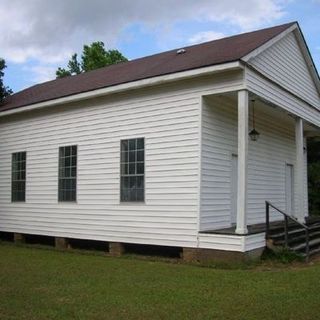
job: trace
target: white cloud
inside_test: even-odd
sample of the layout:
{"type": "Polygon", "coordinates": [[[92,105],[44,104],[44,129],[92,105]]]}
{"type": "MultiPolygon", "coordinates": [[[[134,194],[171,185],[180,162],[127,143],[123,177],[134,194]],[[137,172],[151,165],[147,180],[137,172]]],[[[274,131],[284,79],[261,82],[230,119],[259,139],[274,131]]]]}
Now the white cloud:
{"type": "Polygon", "coordinates": [[[188,41],[189,43],[193,44],[200,43],[204,42],[218,39],[222,38],[226,36],[224,33],[212,31],[205,31],[197,33],[191,37],[188,41]]]}
{"type": "MultiPolygon", "coordinates": [[[[52,79],[57,65],[64,65],[72,52],[80,52],[83,44],[99,40],[104,41],[108,48],[115,47],[119,39],[130,26],[138,24],[156,36],[163,48],[175,38],[175,33],[171,32],[179,22],[219,22],[243,31],[262,26],[272,22],[284,15],[284,8],[286,0],[203,0],[199,1],[189,0],[119,0],[115,1],[95,0],[27,0],[0,0],[0,56],[10,62],[23,64],[32,61],[35,66],[33,69],[29,69],[37,81],[52,79]]],[[[204,31],[189,38],[192,43],[214,39],[223,36],[220,32],[204,31]]],[[[188,35],[180,33],[183,39],[188,40],[188,35]]]]}
{"type": "Polygon", "coordinates": [[[31,79],[31,83],[36,84],[34,83],[39,83],[51,80],[55,77],[55,72],[57,68],[58,67],[50,65],[52,66],[43,65],[39,64],[31,67],[27,66],[23,68],[25,70],[30,72],[32,76],[30,77],[31,79]]]}
{"type": "Polygon", "coordinates": [[[24,0],[2,0],[0,4],[0,46],[1,50],[0,55],[5,57],[8,61],[21,62],[31,59],[37,59],[43,61],[63,61],[69,53],[80,49],[83,44],[95,40],[103,40],[109,45],[114,46],[122,30],[134,23],[141,23],[150,29],[160,30],[177,22],[189,20],[226,22],[245,30],[259,26],[281,17],[284,13],[280,0],[265,0],[261,1],[251,0],[240,1],[236,0],[202,0],[201,2],[192,0],[167,0],[163,1],[153,0],[146,1],[142,0],[123,0],[113,1],[93,0],[89,1],[85,0],[28,0],[27,4],[24,0]]]}

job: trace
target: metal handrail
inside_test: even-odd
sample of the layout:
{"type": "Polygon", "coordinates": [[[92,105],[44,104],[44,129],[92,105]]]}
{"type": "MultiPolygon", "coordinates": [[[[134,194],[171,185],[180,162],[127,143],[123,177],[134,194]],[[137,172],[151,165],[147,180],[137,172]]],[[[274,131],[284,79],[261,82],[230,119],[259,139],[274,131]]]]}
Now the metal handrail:
{"type": "Polygon", "coordinates": [[[294,217],[288,214],[282,210],[273,205],[270,201],[265,201],[266,205],[266,239],[270,238],[269,237],[270,231],[270,207],[271,207],[280,213],[284,216],[284,220],[285,244],[286,248],[290,247],[289,246],[289,238],[288,234],[289,224],[289,220],[290,220],[297,224],[305,230],[306,244],[305,255],[306,253],[306,260],[309,261],[310,246],[309,243],[310,242],[309,237],[309,227],[305,224],[299,221],[294,217]]]}

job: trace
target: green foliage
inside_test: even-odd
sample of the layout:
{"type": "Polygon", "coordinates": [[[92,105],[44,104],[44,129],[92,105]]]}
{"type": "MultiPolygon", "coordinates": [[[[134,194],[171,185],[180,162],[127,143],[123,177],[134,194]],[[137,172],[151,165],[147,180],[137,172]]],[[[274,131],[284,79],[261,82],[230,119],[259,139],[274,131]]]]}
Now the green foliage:
{"type": "Polygon", "coordinates": [[[56,73],[57,78],[60,78],[72,75],[74,75],[93,70],[121,62],[128,61],[118,50],[105,50],[104,43],[100,41],[101,42],[94,42],[90,45],[84,45],[80,63],[78,60],[77,53],[73,54],[67,65],[67,69],[59,67],[56,73]]]}
{"type": "Polygon", "coordinates": [[[75,52],[75,55],[74,53],[68,63],[68,69],[71,70],[71,73],[78,74],[82,73],[81,72],[81,68],[80,64],[77,59],[77,55],[75,52]]]}
{"type": "Polygon", "coordinates": [[[283,264],[289,264],[296,261],[302,262],[304,261],[304,257],[293,251],[285,248],[278,251],[266,250],[264,252],[262,258],[263,261],[269,260],[282,263],[283,264]]]}
{"type": "Polygon", "coordinates": [[[309,192],[309,201],[310,211],[312,215],[320,215],[320,161],[312,163],[311,162],[308,166],[309,184],[308,182],[309,192]]]}
{"type": "Polygon", "coordinates": [[[4,98],[5,98],[11,94],[12,94],[12,90],[8,87],[4,85],[3,80],[4,74],[4,70],[6,67],[5,60],[1,58],[0,59],[0,102],[2,102],[4,98]]]}
{"type": "Polygon", "coordinates": [[[309,139],[308,140],[308,161],[312,163],[320,161],[320,142],[318,138],[311,138],[309,139]]]}
{"type": "Polygon", "coordinates": [[[308,177],[309,199],[309,209],[311,215],[320,215],[320,141],[316,139],[309,139],[308,144],[308,177]]]}
{"type": "Polygon", "coordinates": [[[62,78],[67,76],[71,76],[72,75],[70,71],[63,68],[59,67],[56,72],[56,78],[62,78]]]}

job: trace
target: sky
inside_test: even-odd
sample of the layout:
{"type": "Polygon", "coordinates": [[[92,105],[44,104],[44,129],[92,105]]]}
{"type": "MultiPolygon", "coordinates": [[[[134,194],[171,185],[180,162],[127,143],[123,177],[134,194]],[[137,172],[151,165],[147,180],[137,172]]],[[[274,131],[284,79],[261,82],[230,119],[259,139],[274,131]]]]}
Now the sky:
{"type": "Polygon", "coordinates": [[[4,83],[16,92],[37,83],[54,79],[56,69],[60,66],[64,68],[73,53],[81,54],[83,45],[98,41],[103,41],[107,49],[118,49],[130,60],[147,55],[240,33],[277,25],[292,21],[298,21],[306,40],[317,69],[320,70],[320,0],[171,0],[24,0],[0,0],[0,57],[6,59],[6,65],[4,83]]]}

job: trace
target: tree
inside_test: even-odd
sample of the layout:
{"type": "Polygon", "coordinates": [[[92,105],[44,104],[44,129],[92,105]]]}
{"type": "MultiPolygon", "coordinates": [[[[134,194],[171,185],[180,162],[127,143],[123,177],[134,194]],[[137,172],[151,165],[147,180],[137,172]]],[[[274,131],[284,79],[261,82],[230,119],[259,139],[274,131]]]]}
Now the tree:
{"type": "Polygon", "coordinates": [[[60,78],[77,74],[97,69],[106,66],[114,64],[121,62],[128,61],[127,58],[122,55],[122,53],[117,50],[106,50],[103,42],[99,41],[100,42],[94,42],[90,45],[83,45],[83,51],[81,56],[81,60],[79,63],[77,53],[73,54],[67,65],[67,69],[59,67],[56,72],[57,78],[60,78]]]}
{"type": "Polygon", "coordinates": [[[1,58],[0,59],[0,102],[2,102],[4,98],[5,98],[11,94],[12,94],[12,90],[8,87],[4,85],[3,80],[4,74],[4,70],[6,67],[5,60],[1,58]]]}
{"type": "Polygon", "coordinates": [[[320,215],[320,140],[316,138],[308,139],[308,176],[309,198],[309,207],[311,215],[320,215]]]}

